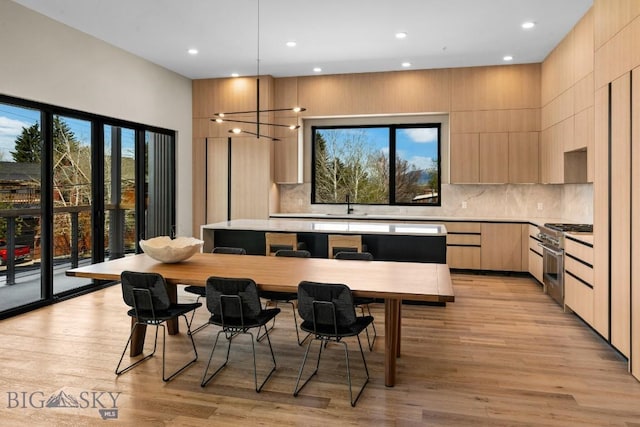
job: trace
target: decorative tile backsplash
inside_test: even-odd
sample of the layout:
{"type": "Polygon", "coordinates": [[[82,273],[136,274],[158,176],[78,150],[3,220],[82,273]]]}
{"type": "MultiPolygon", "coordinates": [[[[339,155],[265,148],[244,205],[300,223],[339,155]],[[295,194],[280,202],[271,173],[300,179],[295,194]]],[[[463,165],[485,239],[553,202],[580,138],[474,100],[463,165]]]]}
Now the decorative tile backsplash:
{"type": "MultiPolygon", "coordinates": [[[[556,218],[570,222],[593,223],[593,184],[546,185],[542,184],[473,184],[469,185],[451,184],[442,184],[442,206],[437,207],[423,206],[395,206],[353,205],[355,214],[406,215],[448,217],[470,217],[515,219],[520,218],[556,218]]],[[[344,213],[347,205],[310,205],[311,185],[306,184],[280,184],[280,213],[344,213]]]]}

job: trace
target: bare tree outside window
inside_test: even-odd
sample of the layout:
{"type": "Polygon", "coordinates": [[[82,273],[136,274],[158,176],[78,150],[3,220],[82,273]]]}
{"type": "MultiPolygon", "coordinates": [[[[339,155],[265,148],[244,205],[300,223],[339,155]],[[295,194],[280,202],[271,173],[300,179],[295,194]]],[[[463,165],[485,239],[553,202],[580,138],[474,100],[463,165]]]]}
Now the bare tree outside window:
{"type": "Polygon", "coordinates": [[[313,203],[345,203],[347,195],[352,203],[367,204],[440,204],[439,161],[439,125],[396,125],[349,127],[316,127],[312,129],[314,153],[313,203]],[[389,162],[392,155],[395,162],[389,162]]]}

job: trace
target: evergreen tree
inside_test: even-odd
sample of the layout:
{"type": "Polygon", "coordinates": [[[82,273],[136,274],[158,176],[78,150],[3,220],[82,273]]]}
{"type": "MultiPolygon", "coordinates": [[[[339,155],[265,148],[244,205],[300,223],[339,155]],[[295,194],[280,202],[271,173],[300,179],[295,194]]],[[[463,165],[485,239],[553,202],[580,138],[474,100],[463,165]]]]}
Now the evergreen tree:
{"type": "Polygon", "coordinates": [[[12,157],[15,162],[24,163],[40,163],[41,145],[41,134],[38,123],[34,123],[33,125],[27,128],[23,127],[22,132],[16,139],[15,144],[15,151],[11,152],[12,157]]]}
{"type": "Polygon", "coordinates": [[[54,158],[54,162],[57,163],[61,162],[66,165],[71,164],[69,154],[72,153],[78,152],[80,144],[75,135],[66,122],[59,116],[54,116],[53,125],[54,158]]]}

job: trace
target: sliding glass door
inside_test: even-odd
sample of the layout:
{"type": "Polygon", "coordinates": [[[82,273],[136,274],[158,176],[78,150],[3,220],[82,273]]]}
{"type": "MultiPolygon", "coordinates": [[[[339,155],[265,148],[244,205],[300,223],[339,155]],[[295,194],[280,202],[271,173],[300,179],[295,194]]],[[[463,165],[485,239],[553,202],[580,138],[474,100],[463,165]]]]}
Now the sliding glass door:
{"type": "Polygon", "coordinates": [[[66,277],[65,271],[84,264],[122,257],[139,252],[138,240],[161,235],[173,235],[175,227],[175,136],[173,132],[0,95],[0,318],[28,310],[103,285],[87,279],[66,277]]]}
{"type": "Polygon", "coordinates": [[[53,115],[53,260],[54,277],[53,288],[54,296],[86,285],[86,281],[65,276],[64,271],[78,266],[80,262],[90,263],[92,251],[92,234],[91,209],[93,200],[92,183],[92,164],[91,145],[92,125],[91,121],[58,115],[53,115]]]}
{"type": "Polygon", "coordinates": [[[122,257],[129,253],[135,253],[137,240],[136,223],[136,151],[135,146],[136,132],[132,129],[109,125],[104,125],[104,204],[105,208],[104,235],[104,246],[105,258],[114,259],[122,257]]]}
{"type": "Polygon", "coordinates": [[[27,108],[0,102],[0,312],[19,306],[37,302],[43,299],[40,284],[40,234],[41,210],[40,199],[41,177],[41,114],[39,110],[27,108]]]}

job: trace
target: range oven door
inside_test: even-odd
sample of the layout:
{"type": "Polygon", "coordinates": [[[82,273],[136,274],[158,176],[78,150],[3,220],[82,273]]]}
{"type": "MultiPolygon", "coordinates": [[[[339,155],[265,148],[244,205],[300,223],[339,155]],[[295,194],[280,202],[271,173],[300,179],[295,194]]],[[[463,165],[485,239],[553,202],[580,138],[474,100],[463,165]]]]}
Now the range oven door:
{"type": "Polygon", "coordinates": [[[561,249],[551,248],[545,245],[541,244],[540,245],[543,250],[543,282],[547,292],[556,302],[562,306],[564,305],[564,251],[561,249]]]}

